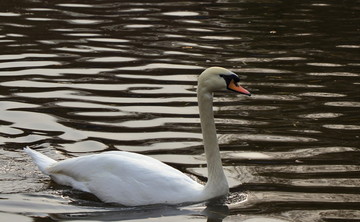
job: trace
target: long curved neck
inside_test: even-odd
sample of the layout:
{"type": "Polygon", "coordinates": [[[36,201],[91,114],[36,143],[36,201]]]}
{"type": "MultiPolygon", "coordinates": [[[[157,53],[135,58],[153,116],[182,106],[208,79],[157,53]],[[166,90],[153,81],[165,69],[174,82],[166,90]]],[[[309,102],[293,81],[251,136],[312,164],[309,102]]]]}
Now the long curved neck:
{"type": "Polygon", "coordinates": [[[208,199],[226,195],[229,189],[228,185],[222,166],[218,142],[216,133],[216,129],[214,120],[213,105],[213,97],[212,93],[203,88],[199,84],[198,91],[198,102],[200,115],[201,127],[203,136],[203,140],[207,163],[208,173],[208,181],[204,189],[204,194],[208,199]]]}

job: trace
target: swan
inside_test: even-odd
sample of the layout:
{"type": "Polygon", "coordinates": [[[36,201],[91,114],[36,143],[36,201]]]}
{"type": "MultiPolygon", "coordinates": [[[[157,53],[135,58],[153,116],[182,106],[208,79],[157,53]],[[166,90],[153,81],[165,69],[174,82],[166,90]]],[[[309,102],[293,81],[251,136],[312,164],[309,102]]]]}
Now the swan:
{"type": "Polygon", "coordinates": [[[123,151],[112,151],[56,161],[28,147],[23,148],[25,152],[31,157],[42,173],[50,176],[56,183],[72,187],[75,189],[91,193],[98,197],[102,202],[115,203],[126,206],[137,206],[157,204],[175,205],[180,204],[205,202],[214,199],[225,197],[230,190],[223,170],[217,138],[212,104],[214,91],[229,90],[247,95],[251,93],[238,84],[240,78],[234,73],[224,68],[218,67],[211,67],[202,72],[198,79],[197,94],[204,148],[207,162],[208,174],[208,182],[204,185],[198,183],[182,172],[151,157],[135,153],[123,151]]]}

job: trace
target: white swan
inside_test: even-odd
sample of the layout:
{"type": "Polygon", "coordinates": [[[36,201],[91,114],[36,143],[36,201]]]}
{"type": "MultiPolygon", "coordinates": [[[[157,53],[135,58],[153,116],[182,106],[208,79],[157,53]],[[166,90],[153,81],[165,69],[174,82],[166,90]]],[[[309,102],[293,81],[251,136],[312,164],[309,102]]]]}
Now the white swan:
{"type": "Polygon", "coordinates": [[[229,190],[227,181],[222,166],[217,138],[212,105],[214,91],[227,89],[247,95],[251,95],[247,90],[238,85],[239,77],[229,70],[219,67],[212,67],[207,69],[199,76],[197,93],[204,147],[206,155],[208,171],[208,181],[205,186],[196,182],[180,171],[165,164],[153,158],[139,154],[121,151],[113,151],[68,159],[58,162],[42,154],[27,147],[23,150],[30,156],[44,174],[48,175],[56,182],[63,185],[67,185],[79,190],[92,193],[104,202],[115,203],[127,206],[135,206],[155,204],[177,204],[201,202],[226,196],[229,190]]]}

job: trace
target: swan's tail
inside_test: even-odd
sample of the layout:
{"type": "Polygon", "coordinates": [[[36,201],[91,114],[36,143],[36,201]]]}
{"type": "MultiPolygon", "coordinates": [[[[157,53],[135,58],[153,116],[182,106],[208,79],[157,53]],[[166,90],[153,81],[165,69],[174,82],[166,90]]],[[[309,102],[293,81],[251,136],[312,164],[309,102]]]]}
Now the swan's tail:
{"type": "Polygon", "coordinates": [[[24,150],[33,160],[43,174],[49,175],[49,173],[47,170],[48,167],[57,162],[57,161],[54,160],[36,151],[29,148],[30,147],[25,147],[24,150]]]}

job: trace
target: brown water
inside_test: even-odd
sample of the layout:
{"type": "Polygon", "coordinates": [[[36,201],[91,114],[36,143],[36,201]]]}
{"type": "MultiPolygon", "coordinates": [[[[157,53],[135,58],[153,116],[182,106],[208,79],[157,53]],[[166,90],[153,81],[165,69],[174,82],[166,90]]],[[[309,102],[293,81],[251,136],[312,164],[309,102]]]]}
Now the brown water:
{"type": "Polygon", "coordinates": [[[0,219],[6,221],[92,220],[185,221],[351,221],[360,218],[360,74],[359,1],[304,1],[300,2],[256,0],[234,1],[140,1],[20,0],[1,2],[0,14],[0,219]],[[111,150],[126,150],[152,156],[204,181],[206,177],[206,168],[202,145],[195,90],[197,76],[204,68],[217,65],[228,68],[242,76],[242,85],[253,93],[252,97],[230,94],[217,94],[214,108],[224,166],[231,188],[231,195],[226,206],[205,206],[201,204],[183,207],[156,207],[128,208],[103,204],[90,195],[51,183],[48,177],[42,175],[20,149],[27,145],[57,159],[111,150]]]}

